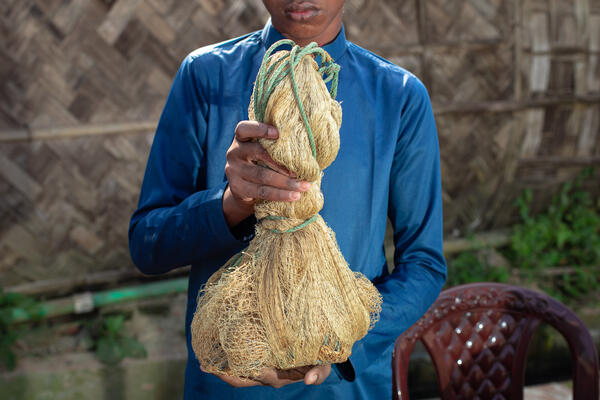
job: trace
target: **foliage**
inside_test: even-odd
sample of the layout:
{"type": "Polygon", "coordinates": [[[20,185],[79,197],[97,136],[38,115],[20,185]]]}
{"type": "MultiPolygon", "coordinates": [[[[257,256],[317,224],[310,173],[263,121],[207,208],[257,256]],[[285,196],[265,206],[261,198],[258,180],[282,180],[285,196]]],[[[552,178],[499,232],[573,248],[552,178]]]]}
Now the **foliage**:
{"type": "Polygon", "coordinates": [[[535,216],[531,216],[531,205],[533,198],[531,190],[525,190],[518,200],[519,210],[523,223],[515,226],[511,241],[511,246],[519,266],[530,269],[546,266],[571,265],[590,265],[600,261],[600,216],[598,208],[594,203],[590,193],[581,190],[581,182],[582,176],[574,182],[567,182],[553,201],[548,210],[535,216]]]}
{"type": "Polygon", "coordinates": [[[14,310],[18,309],[33,315],[38,304],[33,298],[17,293],[6,293],[0,286],[0,362],[6,366],[9,370],[13,370],[16,365],[16,356],[13,349],[14,344],[21,334],[21,329],[12,324],[14,310]]]}
{"type": "MultiPolygon", "coordinates": [[[[104,363],[112,365],[118,364],[124,357],[141,358],[146,357],[147,353],[143,345],[135,339],[125,334],[125,317],[121,315],[112,315],[97,319],[89,325],[93,343],[93,347],[98,359],[104,363]]],[[[23,328],[12,323],[16,312],[24,312],[34,317],[40,314],[38,309],[40,305],[34,298],[16,293],[5,293],[0,286],[0,363],[5,365],[10,371],[15,368],[17,359],[14,349],[14,344],[23,334],[23,328]]]]}
{"type": "Polygon", "coordinates": [[[490,266],[481,251],[466,251],[448,260],[448,286],[481,281],[507,282],[509,278],[518,276],[530,285],[537,286],[564,303],[571,303],[600,289],[600,199],[594,200],[593,195],[583,189],[583,181],[594,177],[594,170],[588,169],[577,178],[564,184],[547,209],[535,214],[531,211],[534,197],[530,189],[525,190],[516,202],[522,222],[512,228],[510,247],[503,253],[508,259],[512,267],[490,266]]]}
{"type": "Polygon", "coordinates": [[[142,343],[131,337],[125,335],[125,317],[120,314],[103,317],[96,320],[91,326],[91,332],[94,343],[94,348],[97,358],[102,362],[109,365],[115,365],[121,362],[125,357],[138,358],[145,358],[147,353],[142,343]]]}
{"type": "Polygon", "coordinates": [[[481,259],[475,251],[465,251],[453,258],[448,260],[448,277],[446,285],[451,286],[468,283],[479,282],[506,282],[509,277],[509,271],[506,267],[500,266],[491,266],[481,259]]]}
{"type": "Polygon", "coordinates": [[[531,206],[534,200],[531,190],[525,190],[517,201],[522,223],[514,227],[508,254],[513,264],[530,276],[540,276],[543,270],[551,267],[570,266],[570,271],[554,275],[538,283],[548,292],[562,300],[568,297],[577,297],[600,288],[600,274],[598,268],[588,268],[584,266],[598,266],[600,262],[600,204],[595,203],[590,193],[582,190],[582,181],[594,175],[593,170],[588,169],[574,181],[565,183],[546,211],[532,215],[531,206]]]}

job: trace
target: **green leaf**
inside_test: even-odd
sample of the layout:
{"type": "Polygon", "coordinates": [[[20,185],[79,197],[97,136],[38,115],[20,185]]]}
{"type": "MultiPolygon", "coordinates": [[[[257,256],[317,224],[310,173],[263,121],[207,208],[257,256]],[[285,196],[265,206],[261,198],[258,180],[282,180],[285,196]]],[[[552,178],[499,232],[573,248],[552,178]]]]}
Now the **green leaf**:
{"type": "Polygon", "coordinates": [[[106,364],[111,365],[116,365],[124,358],[124,354],[123,350],[118,341],[112,338],[102,337],[96,343],[96,355],[100,361],[106,364]]]}
{"type": "Polygon", "coordinates": [[[104,324],[108,335],[116,337],[120,335],[124,325],[125,317],[120,314],[119,315],[115,315],[107,317],[104,324]]]}

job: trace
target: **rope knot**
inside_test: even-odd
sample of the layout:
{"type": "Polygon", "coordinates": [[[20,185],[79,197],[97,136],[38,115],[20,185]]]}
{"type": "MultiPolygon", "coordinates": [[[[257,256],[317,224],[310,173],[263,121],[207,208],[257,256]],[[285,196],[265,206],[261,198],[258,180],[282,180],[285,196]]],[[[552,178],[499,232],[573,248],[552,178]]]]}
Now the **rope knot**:
{"type": "Polygon", "coordinates": [[[316,214],[311,217],[305,220],[294,218],[287,218],[289,217],[270,215],[265,217],[260,220],[260,227],[268,230],[274,233],[280,234],[287,233],[292,233],[304,228],[311,223],[317,220],[319,214],[316,214]]]}

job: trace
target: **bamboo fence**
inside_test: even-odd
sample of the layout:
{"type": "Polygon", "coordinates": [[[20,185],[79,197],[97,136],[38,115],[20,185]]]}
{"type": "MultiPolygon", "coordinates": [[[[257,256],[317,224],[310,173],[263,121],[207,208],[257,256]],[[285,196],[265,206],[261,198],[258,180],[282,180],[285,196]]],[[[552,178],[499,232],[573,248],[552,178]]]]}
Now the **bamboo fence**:
{"type": "MultiPolygon", "coordinates": [[[[130,269],[126,235],[129,216],[135,207],[153,131],[179,62],[193,49],[261,28],[268,17],[260,0],[2,0],[0,6],[0,281],[3,286],[26,285],[36,281],[130,269]]],[[[583,167],[600,165],[600,0],[347,0],[345,11],[345,25],[349,39],[416,73],[428,87],[436,115],[442,154],[445,224],[447,232],[459,236],[467,232],[505,227],[515,220],[514,200],[525,186],[536,189],[536,205],[541,207],[564,181],[578,174],[583,167]]],[[[598,191],[598,181],[589,181],[588,188],[598,191]]]]}

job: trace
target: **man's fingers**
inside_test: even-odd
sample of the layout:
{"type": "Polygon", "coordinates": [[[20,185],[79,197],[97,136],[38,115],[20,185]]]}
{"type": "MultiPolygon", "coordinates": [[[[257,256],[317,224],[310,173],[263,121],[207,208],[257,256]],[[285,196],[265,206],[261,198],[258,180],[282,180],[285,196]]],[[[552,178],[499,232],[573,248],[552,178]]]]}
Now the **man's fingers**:
{"type": "MultiPolygon", "coordinates": [[[[240,388],[242,387],[263,386],[263,383],[255,380],[249,379],[242,379],[238,377],[229,376],[224,374],[212,373],[214,375],[225,382],[232,386],[240,388]]],[[[206,373],[210,373],[201,367],[200,367],[202,371],[206,373]]]]}
{"type": "Polygon", "coordinates": [[[258,381],[247,379],[243,379],[236,377],[232,377],[227,375],[223,375],[215,374],[219,378],[227,383],[232,386],[240,388],[243,387],[264,386],[264,384],[258,381]]]}
{"type": "Polygon", "coordinates": [[[229,183],[232,193],[237,197],[243,200],[246,199],[262,200],[277,201],[295,201],[299,199],[301,194],[300,192],[280,189],[264,184],[258,184],[244,180],[236,176],[233,176],[229,183]]]}
{"type": "Polygon", "coordinates": [[[258,164],[262,164],[267,166],[273,170],[287,176],[293,177],[294,174],[286,168],[273,160],[265,149],[258,142],[241,142],[237,141],[231,146],[226,155],[227,160],[229,164],[234,164],[245,163],[257,165],[258,164]]]}
{"type": "Polygon", "coordinates": [[[268,153],[259,143],[254,142],[252,143],[243,143],[238,147],[238,151],[240,152],[239,156],[249,162],[254,163],[252,164],[262,163],[270,168],[275,171],[280,173],[284,175],[290,176],[294,175],[288,169],[274,161],[268,153]]]}
{"type": "Polygon", "coordinates": [[[306,385],[319,385],[325,381],[329,375],[331,371],[331,365],[322,365],[320,366],[316,366],[312,368],[306,373],[304,377],[304,381],[306,385]]]}
{"type": "MultiPolygon", "coordinates": [[[[309,366],[286,370],[280,370],[269,368],[264,369],[259,377],[252,379],[246,379],[215,373],[213,374],[230,385],[236,387],[247,387],[263,385],[279,388],[289,384],[304,381],[308,385],[318,385],[324,382],[331,372],[331,365],[322,365],[313,367],[309,366]]],[[[201,371],[208,372],[201,367],[201,371]]]]}
{"type": "Polygon", "coordinates": [[[241,142],[245,142],[260,138],[275,139],[278,137],[278,132],[276,128],[272,126],[254,121],[240,121],[236,127],[235,132],[236,139],[241,142]]]}
{"type": "Polygon", "coordinates": [[[259,143],[245,143],[240,145],[228,154],[228,162],[225,168],[225,172],[229,180],[232,192],[238,199],[256,199],[274,201],[294,201],[300,199],[300,193],[309,190],[311,186],[310,182],[300,181],[291,177],[288,171],[274,162],[259,143]],[[251,162],[256,160],[263,162],[271,168],[251,162]]]}
{"type": "Polygon", "coordinates": [[[311,367],[300,367],[296,368],[287,370],[276,370],[277,377],[280,379],[284,379],[292,381],[302,381],[306,373],[311,367]]]}
{"type": "Polygon", "coordinates": [[[285,190],[291,191],[304,192],[310,188],[310,183],[297,180],[281,174],[263,166],[251,166],[247,168],[240,168],[239,175],[243,180],[261,185],[266,185],[285,190]]]}
{"type": "Polygon", "coordinates": [[[286,385],[297,382],[302,382],[304,375],[294,370],[277,370],[270,368],[264,370],[260,377],[256,380],[266,385],[271,386],[275,388],[280,388],[286,385]]]}

